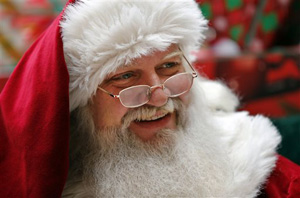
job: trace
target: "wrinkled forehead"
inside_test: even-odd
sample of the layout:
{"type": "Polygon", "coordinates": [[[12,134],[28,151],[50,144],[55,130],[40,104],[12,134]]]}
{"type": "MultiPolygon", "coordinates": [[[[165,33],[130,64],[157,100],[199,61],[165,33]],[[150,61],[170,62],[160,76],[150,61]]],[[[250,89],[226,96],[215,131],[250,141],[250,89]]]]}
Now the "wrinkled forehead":
{"type": "Polygon", "coordinates": [[[128,69],[137,68],[142,69],[148,67],[158,67],[162,64],[169,61],[172,62],[176,62],[180,61],[180,63],[182,63],[184,67],[188,67],[189,66],[185,64],[185,59],[183,58],[184,54],[176,44],[172,44],[167,50],[163,51],[156,50],[146,55],[140,56],[142,57],[132,59],[128,64],[125,64],[119,67],[113,72],[108,74],[107,77],[111,76],[113,74],[118,73],[124,71],[128,69]]]}
{"type": "Polygon", "coordinates": [[[142,55],[136,58],[132,58],[129,62],[129,64],[124,64],[125,67],[129,65],[135,65],[148,61],[155,59],[156,60],[161,61],[169,59],[173,57],[179,56],[183,54],[179,47],[178,48],[177,44],[172,44],[165,50],[161,50],[155,49],[152,51],[144,55],[142,55]]]}

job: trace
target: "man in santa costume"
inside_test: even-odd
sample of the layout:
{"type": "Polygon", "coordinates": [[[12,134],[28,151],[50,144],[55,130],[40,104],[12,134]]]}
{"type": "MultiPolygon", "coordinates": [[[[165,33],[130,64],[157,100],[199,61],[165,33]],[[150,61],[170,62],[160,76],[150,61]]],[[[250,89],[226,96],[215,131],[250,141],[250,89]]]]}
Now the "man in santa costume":
{"type": "Polygon", "coordinates": [[[199,48],[204,38],[203,32],[206,28],[207,23],[194,0],[149,0],[145,1],[115,0],[70,0],[65,9],[53,23],[26,53],[14,71],[1,94],[1,109],[0,120],[1,138],[0,143],[1,197],[198,197],[299,197],[299,166],[276,154],[276,149],[280,143],[280,136],[269,120],[262,116],[251,117],[245,112],[235,112],[239,100],[230,90],[220,83],[206,80],[197,74],[190,62],[190,52],[199,48]]]}

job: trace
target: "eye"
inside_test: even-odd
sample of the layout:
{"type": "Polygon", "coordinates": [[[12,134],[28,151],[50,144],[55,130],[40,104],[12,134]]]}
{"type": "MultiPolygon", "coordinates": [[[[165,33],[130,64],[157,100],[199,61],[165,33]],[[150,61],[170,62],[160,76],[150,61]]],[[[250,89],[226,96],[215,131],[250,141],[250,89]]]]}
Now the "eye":
{"type": "Polygon", "coordinates": [[[167,63],[166,63],[162,66],[165,68],[171,68],[179,64],[176,62],[169,62],[167,63]]]}
{"type": "Polygon", "coordinates": [[[121,74],[120,74],[111,78],[111,80],[116,81],[121,80],[125,80],[130,78],[134,76],[133,72],[129,72],[121,74]]]}
{"type": "Polygon", "coordinates": [[[160,67],[156,68],[157,73],[164,76],[170,76],[175,74],[183,70],[183,66],[182,66],[181,62],[175,61],[169,61],[171,62],[166,62],[161,65],[160,67]]]}
{"type": "Polygon", "coordinates": [[[134,85],[139,78],[139,74],[137,72],[129,71],[131,72],[126,72],[119,74],[116,75],[112,77],[108,80],[108,82],[117,87],[123,88],[134,85]]]}
{"type": "Polygon", "coordinates": [[[132,77],[134,75],[131,73],[126,73],[122,75],[118,78],[123,79],[128,79],[132,77]]]}

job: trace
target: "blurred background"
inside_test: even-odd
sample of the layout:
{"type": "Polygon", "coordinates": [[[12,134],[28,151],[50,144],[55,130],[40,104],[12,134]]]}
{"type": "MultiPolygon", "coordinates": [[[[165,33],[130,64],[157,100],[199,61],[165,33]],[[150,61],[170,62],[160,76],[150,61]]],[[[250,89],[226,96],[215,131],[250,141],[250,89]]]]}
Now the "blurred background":
{"type": "MultiPolygon", "coordinates": [[[[208,78],[222,81],[236,92],[242,102],[239,110],[248,110],[252,115],[261,114],[269,117],[279,130],[283,137],[283,141],[279,152],[300,165],[300,45],[300,0],[196,0],[205,17],[209,20],[209,28],[206,32],[207,39],[201,50],[193,52],[195,58],[194,65],[199,72],[208,78]]],[[[0,91],[4,86],[7,79],[17,64],[22,55],[28,48],[49,25],[62,9],[67,0],[0,0],[0,91]]]]}

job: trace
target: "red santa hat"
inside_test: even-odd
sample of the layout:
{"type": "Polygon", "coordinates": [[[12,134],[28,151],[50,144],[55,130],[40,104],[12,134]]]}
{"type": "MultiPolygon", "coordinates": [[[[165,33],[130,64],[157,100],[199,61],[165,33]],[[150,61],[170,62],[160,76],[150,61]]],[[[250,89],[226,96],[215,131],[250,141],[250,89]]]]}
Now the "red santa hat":
{"type": "Polygon", "coordinates": [[[204,37],[203,33],[207,26],[207,22],[202,15],[197,3],[192,0],[146,0],[139,1],[117,0],[99,0],[95,1],[81,0],[67,7],[61,24],[65,56],[70,77],[70,111],[74,110],[76,107],[85,105],[90,97],[96,92],[98,86],[109,73],[113,72],[119,67],[128,64],[132,59],[147,55],[155,50],[163,51],[172,44],[178,44],[187,54],[191,50],[199,47],[204,37]]]}

